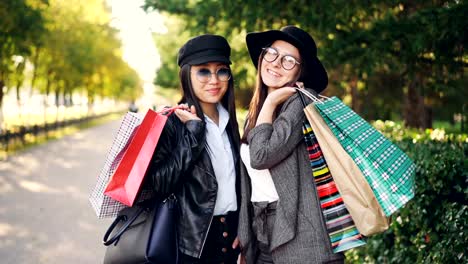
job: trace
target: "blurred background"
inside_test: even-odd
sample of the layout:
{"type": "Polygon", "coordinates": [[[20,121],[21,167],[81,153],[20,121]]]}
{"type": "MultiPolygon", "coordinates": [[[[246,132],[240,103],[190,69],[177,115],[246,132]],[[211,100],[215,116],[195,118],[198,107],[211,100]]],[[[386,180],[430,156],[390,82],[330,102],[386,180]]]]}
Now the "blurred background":
{"type": "MultiPolygon", "coordinates": [[[[180,46],[193,36],[209,33],[225,36],[231,45],[239,123],[241,128],[254,87],[255,69],[250,60],[245,42],[247,32],[278,29],[286,25],[296,25],[309,32],[318,44],[318,55],[329,74],[329,85],[323,94],[338,97],[397,144],[417,163],[416,196],[407,206],[392,217],[392,226],[387,232],[369,238],[367,246],[347,252],[348,263],[467,263],[466,248],[468,244],[468,91],[467,84],[468,3],[462,0],[446,1],[429,0],[327,1],[292,0],[288,1],[170,0],[0,0],[0,161],[7,165],[9,156],[20,155],[26,148],[68,135],[89,127],[119,119],[127,110],[143,112],[173,104],[179,99],[177,53],[180,46]]],[[[7,234],[0,221],[0,239],[7,234]]]]}

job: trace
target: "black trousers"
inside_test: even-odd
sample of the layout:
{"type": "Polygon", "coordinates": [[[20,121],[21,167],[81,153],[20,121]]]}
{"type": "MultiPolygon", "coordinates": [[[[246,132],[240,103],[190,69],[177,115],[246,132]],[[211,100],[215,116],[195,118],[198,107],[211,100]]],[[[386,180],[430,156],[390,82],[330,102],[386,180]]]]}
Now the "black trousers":
{"type": "Polygon", "coordinates": [[[232,248],[232,243],[237,236],[238,216],[238,212],[230,212],[226,215],[214,216],[205,243],[202,254],[200,259],[183,254],[181,254],[181,264],[214,264],[216,263],[233,264],[237,263],[238,256],[240,252],[239,246],[235,249],[232,248]]]}

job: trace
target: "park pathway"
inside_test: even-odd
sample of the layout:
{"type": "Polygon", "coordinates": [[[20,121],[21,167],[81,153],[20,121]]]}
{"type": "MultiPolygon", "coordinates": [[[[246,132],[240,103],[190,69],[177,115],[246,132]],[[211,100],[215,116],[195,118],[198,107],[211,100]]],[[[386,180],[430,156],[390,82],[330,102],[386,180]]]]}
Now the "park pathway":
{"type": "Polygon", "coordinates": [[[102,244],[102,237],[111,219],[98,220],[88,201],[88,197],[103,164],[108,150],[119,125],[119,121],[114,121],[106,124],[94,127],[46,144],[32,148],[14,156],[10,156],[7,161],[0,161],[0,264],[14,264],[25,263],[29,264],[56,263],[96,264],[101,263],[106,249],[102,244]]]}

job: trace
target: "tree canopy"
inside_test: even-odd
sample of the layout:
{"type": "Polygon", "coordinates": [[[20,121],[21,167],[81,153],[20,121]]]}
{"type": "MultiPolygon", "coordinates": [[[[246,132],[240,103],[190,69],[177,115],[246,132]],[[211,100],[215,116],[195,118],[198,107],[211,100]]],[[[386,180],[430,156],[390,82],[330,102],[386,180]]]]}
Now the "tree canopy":
{"type": "MultiPolygon", "coordinates": [[[[226,36],[233,47],[233,68],[240,94],[239,102],[245,106],[253,86],[254,73],[245,46],[245,36],[247,32],[281,28],[286,25],[296,25],[309,32],[317,42],[319,57],[323,62],[329,74],[330,84],[325,93],[340,96],[356,110],[368,118],[398,119],[404,118],[406,124],[415,127],[431,127],[433,118],[450,120],[455,113],[466,113],[466,98],[468,94],[465,84],[468,61],[466,50],[468,23],[464,16],[468,13],[468,4],[464,1],[397,1],[393,0],[379,1],[306,1],[302,0],[257,2],[252,0],[244,1],[221,0],[217,1],[169,0],[146,0],[145,10],[157,9],[177,16],[185,22],[185,28],[178,33],[189,32],[191,36],[208,32],[226,36]]],[[[167,36],[166,41],[174,41],[174,46],[180,46],[185,41],[167,36]]]]}
{"type": "Polygon", "coordinates": [[[45,95],[55,94],[56,104],[60,102],[72,103],[72,93],[80,93],[86,95],[90,104],[98,97],[130,100],[135,99],[142,93],[142,89],[139,76],[122,58],[121,44],[115,29],[110,26],[110,13],[104,0],[71,0],[67,1],[53,0],[16,0],[14,1],[1,1],[0,6],[0,76],[0,108],[5,93],[13,87],[17,88],[17,99],[21,101],[19,89],[26,88],[39,91],[45,95]],[[26,63],[32,65],[32,73],[25,70],[26,63]],[[25,84],[25,79],[30,80],[30,84],[25,84]]]}

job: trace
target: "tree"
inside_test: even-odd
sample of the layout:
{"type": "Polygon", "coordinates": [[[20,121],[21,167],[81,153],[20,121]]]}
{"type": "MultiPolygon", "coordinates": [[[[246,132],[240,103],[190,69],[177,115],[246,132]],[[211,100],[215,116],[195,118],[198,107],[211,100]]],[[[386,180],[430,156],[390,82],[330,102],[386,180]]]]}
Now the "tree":
{"type": "MultiPolygon", "coordinates": [[[[0,15],[2,19],[0,23],[0,107],[1,107],[6,84],[7,89],[16,86],[18,103],[20,99],[20,91],[25,83],[31,83],[30,96],[34,88],[42,93],[44,98],[44,109],[48,108],[48,100],[50,95],[55,95],[55,103],[58,117],[58,106],[63,104],[67,106],[71,105],[74,92],[86,94],[90,106],[96,98],[111,97],[117,99],[135,98],[141,94],[142,89],[138,74],[122,60],[121,43],[117,36],[117,31],[110,26],[110,15],[104,0],[71,0],[67,1],[53,0],[19,0],[0,3],[0,15]],[[24,70],[26,65],[33,65],[32,74],[24,70]]],[[[0,112],[0,123],[2,123],[2,117],[0,112]]]]}
{"type": "MultiPolygon", "coordinates": [[[[378,118],[383,118],[376,102],[381,101],[380,94],[370,91],[382,89],[395,92],[387,93],[393,105],[391,112],[383,115],[392,116],[403,116],[407,125],[415,127],[431,127],[432,113],[442,116],[448,116],[445,96],[458,88],[452,85],[466,80],[467,55],[464,46],[467,41],[468,23],[464,16],[468,12],[466,1],[396,1],[392,0],[374,1],[316,1],[312,3],[302,0],[292,0],[287,2],[275,1],[262,2],[260,6],[257,1],[188,1],[146,0],[145,8],[162,10],[182,17],[187,23],[187,29],[192,35],[202,33],[209,30],[228,37],[230,41],[235,37],[232,32],[245,36],[245,32],[277,28],[289,24],[297,25],[312,34],[319,47],[319,56],[323,61],[330,75],[330,90],[342,95],[358,112],[365,102],[366,113],[378,118]],[[375,80],[380,76],[397,76],[399,86],[375,80]],[[368,87],[375,84],[384,85],[379,87],[368,87]],[[395,96],[400,96],[398,101],[393,100],[395,96]]],[[[456,112],[462,112],[464,103],[459,99],[451,103],[456,105],[456,112]]],[[[244,68],[243,64],[236,67],[244,68]]]]}
{"type": "Polygon", "coordinates": [[[0,130],[3,123],[3,98],[6,91],[4,87],[11,87],[8,83],[8,75],[13,72],[18,76],[18,73],[24,65],[20,63],[16,65],[16,69],[14,69],[15,64],[13,60],[14,55],[25,57],[30,56],[32,47],[39,46],[42,39],[41,36],[45,31],[44,23],[45,23],[41,10],[47,5],[47,0],[33,0],[29,1],[23,0],[18,0],[14,1],[4,1],[0,2],[0,17],[3,17],[0,21],[0,130]]]}
{"type": "Polygon", "coordinates": [[[190,33],[182,31],[186,28],[186,21],[176,16],[172,16],[168,14],[163,14],[167,18],[166,26],[168,30],[163,34],[159,33],[154,35],[154,39],[161,57],[161,65],[153,84],[168,88],[177,88],[179,85],[177,58],[178,50],[190,37],[190,33]]]}

